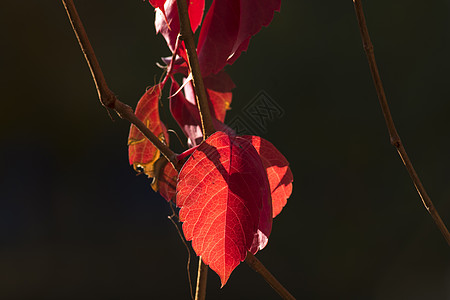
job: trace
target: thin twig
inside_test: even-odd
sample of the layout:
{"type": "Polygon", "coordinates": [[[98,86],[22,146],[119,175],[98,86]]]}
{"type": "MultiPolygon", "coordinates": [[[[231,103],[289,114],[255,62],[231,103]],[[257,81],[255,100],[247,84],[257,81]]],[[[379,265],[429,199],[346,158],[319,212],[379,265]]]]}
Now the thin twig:
{"type": "Polygon", "coordinates": [[[105,108],[113,109],[123,119],[127,120],[137,127],[170,162],[171,162],[175,169],[179,170],[180,166],[174,152],[166,145],[159,140],[134,113],[131,107],[119,101],[112,91],[109,88],[107,84],[102,71],[81,20],[75,7],[73,0],[62,0],[74,32],[90,69],[96,87],[100,102],[105,108]]]}
{"type": "Polygon", "coordinates": [[[193,34],[190,23],[188,11],[187,0],[177,0],[177,4],[180,22],[180,30],[181,38],[185,43],[187,54],[189,68],[193,76],[193,83],[197,101],[198,108],[200,113],[203,132],[203,135],[205,139],[215,132],[214,126],[209,108],[207,96],[202,77],[193,34]]]}
{"type": "Polygon", "coordinates": [[[163,87],[167,81],[172,75],[175,64],[175,61],[179,47],[180,43],[180,34],[177,35],[177,36],[173,54],[172,55],[171,60],[168,66],[167,65],[166,74],[162,84],[163,87]]]}
{"type": "MultiPolygon", "coordinates": [[[[215,132],[215,130],[210,112],[209,106],[198,59],[194,37],[191,27],[189,18],[187,2],[184,0],[177,0],[177,6],[180,23],[180,37],[185,43],[189,68],[193,78],[193,84],[202,125],[203,137],[204,141],[209,136],[215,132]]],[[[195,300],[204,300],[206,297],[208,267],[199,256],[197,282],[195,300]]]]}
{"type": "Polygon", "coordinates": [[[384,117],[390,137],[391,144],[395,147],[407,170],[422,201],[425,207],[428,211],[450,247],[450,234],[447,228],[438,213],[420,180],[407,154],[394,124],[379,73],[374,54],[373,46],[370,38],[365,19],[361,0],[353,0],[364,49],[368,60],[374,83],[378,97],[384,117]]]}
{"type": "Polygon", "coordinates": [[[195,300],[205,300],[206,298],[207,277],[208,273],[208,265],[204,264],[201,257],[199,257],[198,269],[197,282],[195,300]]]}
{"type": "Polygon", "coordinates": [[[253,270],[260,274],[283,299],[295,300],[295,299],[281,284],[264,266],[252,253],[248,252],[245,261],[253,270]]]}
{"type": "Polygon", "coordinates": [[[191,253],[188,245],[182,233],[173,218],[175,217],[179,219],[173,207],[171,202],[170,201],[169,205],[172,211],[172,215],[168,217],[172,223],[175,227],[179,236],[185,247],[188,253],[187,263],[186,267],[187,271],[188,280],[190,291],[190,293],[192,300],[194,300],[194,297],[192,283],[190,269],[191,253]]]}

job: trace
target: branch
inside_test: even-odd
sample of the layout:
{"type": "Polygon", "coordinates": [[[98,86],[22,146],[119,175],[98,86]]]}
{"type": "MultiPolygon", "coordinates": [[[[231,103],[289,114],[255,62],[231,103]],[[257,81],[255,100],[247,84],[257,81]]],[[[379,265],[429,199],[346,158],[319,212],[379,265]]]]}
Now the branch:
{"type": "MultiPolygon", "coordinates": [[[[180,37],[185,43],[187,53],[188,63],[190,71],[193,77],[193,84],[195,92],[197,104],[201,120],[204,141],[205,140],[216,131],[213,124],[203,80],[198,59],[194,37],[190,23],[187,1],[185,0],[177,0],[177,6],[180,23],[180,37]]],[[[206,297],[208,266],[202,262],[201,256],[199,258],[196,293],[195,300],[204,300],[206,297]]]]}
{"type": "Polygon", "coordinates": [[[61,0],[64,6],[73,29],[91,72],[97,91],[100,102],[106,108],[112,109],[123,119],[127,120],[137,127],[144,135],[166,158],[170,162],[171,162],[175,169],[180,170],[181,166],[180,166],[175,154],[170,148],[159,140],[134,113],[131,107],[119,101],[112,91],[109,88],[107,84],[102,71],[81,20],[75,7],[73,0],[61,0]]]}
{"type": "Polygon", "coordinates": [[[213,124],[208,102],[207,96],[202,77],[195,45],[194,36],[191,27],[189,18],[187,0],[177,0],[177,4],[180,22],[180,30],[181,38],[185,43],[187,53],[189,68],[193,76],[193,83],[201,119],[203,133],[204,139],[214,133],[215,129],[213,124]]]}
{"type": "Polygon", "coordinates": [[[294,300],[296,299],[281,285],[281,284],[264,266],[252,253],[248,252],[245,261],[251,268],[262,276],[266,281],[283,299],[294,300]]]}
{"type": "Polygon", "coordinates": [[[374,54],[373,46],[370,38],[365,19],[361,0],[353,0],[359,27],[364,49],[368,60],[374,83],[386,124],[389,134],[391,143],[396,149],[411,178],[418,193],[425,207],[428,211],[450,247],[450,234],[422,184],[409,158],[398,134],[393,120],[391,114],[382,83],[379,73],[374,54]]]}

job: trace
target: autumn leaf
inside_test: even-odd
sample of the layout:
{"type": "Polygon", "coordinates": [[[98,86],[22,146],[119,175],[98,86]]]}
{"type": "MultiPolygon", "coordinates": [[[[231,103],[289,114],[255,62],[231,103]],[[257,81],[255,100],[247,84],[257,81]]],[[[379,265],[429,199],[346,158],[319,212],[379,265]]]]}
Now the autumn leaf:
{"type": "Polygon", "coordinates": [[[261,212],[264,206],[270,206],[270,189],[266,173],[258,153],[247,139],[228,135],[223,132],[216,132],[200,145],[187,161],[180,172],[177,185],[177,206],[181,208],[179,216],[183,226],[183,231],[187,240],[192,240],[193,248],[206,264],[219,275],[223,286],[236,266],[245,259],[247,251],[251,249],[254,243],[255,236],[263,223],[264,227],[271,227],[271,214],[266,214],[265,220],[261,220],[261,212]]]}
{"type": "MultiPolygon", "coordinates": [[[[163,9],[165,13],[160,13],[156,12],[155,19],[155,24],[156,32],[161,34],[164,38],[171,51],[174,52],[177,37],[180,31],[180,26],[178,13],[176,0],[166,0],[163,9]]],[[[205,0],[189,0],[188,3],[188,11],[192,29],[194,33],[201,23],[203,17],[205,4],[205,0]]],[[[184,49],[184,45],[182,48],[184,49]]]]}
{"type": "Polygon", "coordinates": [[[189,0],[188,3],[188,12],[192,31],[195,33],[197,29],[200,25],[202,21],[204,13],[205,5],[205,0],[189,0]]]}
{"type": "Polygon", "coordinates": [[[213,116],[219,121],[224,122],[226,113],[230,108],[232,100],[232,91],[235,87],[235,85],[228,74],[223,70],[218,73],[211,75],[203,79],[206,90],[209,102],[213,116]]]}
{"type": "Polygon", "coordinates": [[[165,10],[164,3],[165,5],[166,0],[149,0],[149,2],[155,9],[156,14],[158,14],[158,9],[159,11],[159,12],[162,16],[166,23],[167,25],[168,23],[168,21],[167,16],[165,10]]]}
{"type": "Polygon", "coordinates": [[[240,0],[240,12],[239,31],[235,42],[227,61],[228,64],[233,64],[243,51],[247,49],[251,37],[259,32],[262,26],[268,26],[273,18],[274,12],[280,10],[281,0],[240,0]]]}
{"type": "MultiPolygon", "coordinates": [[[[170,105],[170,110],[172,115],[188,139],[188,144],[190,147],[198,145],[203,139],[203,135],[201,125],[201,118],[196,103],[194,90],[191,81],[183,83],[184,85],[184,93],[179,91],[180,87],[176,81],[172,79],[170,105]]],[[[218,97],[214,99],[214,102],[210,101],[210,109],[212,116],[213,124],[216,130],[232,133],[234,131],[222,122],[229,107],[229,103],[231,102],[231,95],[217,91],[218,95],[222,95],[220,99],[218,97]],[[222,120],[217,120],[215,116],[217,112],[222,120]]]]}
{"type": "MultiPolygon", "coordinates": [[[[154,164],[160,157],[160,151],[133,125],[131,125],[128,140],[129,161],[136,171],[143,171],[148,177],[155,177],[154,168],[154,164]]],[[[150,88],[149,88],[139,101],[136,108],[135,113],[138,118],[162,141],[168,144],[168,136],[167,131],[164,125],[160,120],[159,113],[159,100],[161,92],[161,84],[158,84],[150,88]]]]}
{"type": "Polygon", "coordinates": [[[159,192],[168,202],[173,201],[176,194],[176,187],[178,172],[176,171],[171,163],[169,163],[165,157],[161,156],[154,164],[154,175],[153,180],[151,185],[153,190],[159,192]]]}
{"type": "Polygon", "coordinates": [[[241,53],[247,49],[249,44],[250,38],[258,32],[263,26],[267,26],[272,20],[274,12],[280,9],[281,0],[214,0],[205,17],[200,33],[198,45],[198,53],[200,65],[202,73],[205,77],[218,72],[224,68],[226,64],[230,64],[234,63],[241,53]]]}
{"type": "Polygon", "coordinates": [[[202,76],[206,76],[214,74],[223,69],[227,62],[228,58],[231,54],[239,31],[240,13],[240,0],[219,1],[215,0],[212,4],[205,17],[200,33],[197,49],[202,76]]]}
{"type": "Polygon", "coordinates": [[[167,0],[149,0],[150,3],[153,7],[158,8],[162,8],[164,5],[166,1],[167,0]]]}
{"type": "MultiPolygon", "coordinates": [[[[208,101],[209,106],[211,115],[219,121],[224,122],[226,113],[230,108],[231,103],[232,99],[232,94],[231,90],[235,88],[235,86],[233,82],[229,76],[225,71],[222,71],[217,74],[211,75],[204,78],[204,85],[207,93],[208,101]]],[[[196,105],[195,91],[191,80],[188,83],[184,85],[184,92],[186,100],[192,104],[196,105]]]]}
{"type": "Polygon", "coordinates": [[[165,15],[165,12],[164,5],[166,1],[167,0],[149,0],[149,3],[156,9],[158,9],[163,13],[161,14],[165,15]]]}
{"type": "Polygon", "coordinates": [[[289,163],[285,157],[281,154],[275,146],[268,141],[258,136],[241,136],[251,143],[259,154],[268,177],[270,187],[273,210],[273,218],[281,212],[292,192],[293,175],[289,167],[289,163]]]}
{"type": "Polygon", "coordinates": [[[170,110],[172,115],[177,122],[180,127],[185,135],[188,139],[188,143],[190,146],[194,146],[200,143],[203,139],[200,116],[196,104],[191,102],[186,99],[182,91],[177,92],[180,87],[176,81],[172,79],[172,82],[170,94],[173,95],[170,99],[170,110]]]}

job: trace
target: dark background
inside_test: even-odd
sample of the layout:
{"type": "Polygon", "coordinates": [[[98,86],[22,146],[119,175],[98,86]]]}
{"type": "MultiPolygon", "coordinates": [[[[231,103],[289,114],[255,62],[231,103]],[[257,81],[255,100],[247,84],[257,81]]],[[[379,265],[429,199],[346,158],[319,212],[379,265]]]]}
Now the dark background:
{"type": "MultiPolygon", "coordinates": [[[[351,1],[291,1],[283,2],[271,25],[253,38],[247,53],[227,69],[237,86],[228,120],[239,114],[243,108],[259,91],[264,90],[285,110],[285,115],[268,124],[266,133],[254,132],[272,141],[289,160],[294,174],[294,191],[284,211],[275,220],[269,245],[257,256],[298,299],[450,299],[450,261],[449,248],[424,208],[395,150],[390,144],[362,47],[351,1]]],[[[151,190],[148,178],[135,175],[127,160],[128,123],[119,119],[113,123],[100,105],[87,67],[60,1],[36,1],[3,1],[0,16],[1,69],[0,148],[0,299],[189,299],[186,272],[186,251],[167,216],[171,212],[166,202],[151,190]]],[[[450,1],[368,1],[363,2],[385,88],[399,132],[422,179],[443,219],[450,225],[450,144],[449,139],[450,1]]],[[[154,34],[152,7],[145,1],[96,1],[80,0],[76,3],[111,89],[125,102],[134,106],[143,93],[162,73],[154,63],[170,53],[162,39],[154,34]]],[[[266,283],[244,263],[233,272],[228,284],[221,290],[218,275],[209,272],[208,299],[279,299],[266,283]]],[[[167,121],[169,127],[179,130],[172,121],[167,121]]]]}

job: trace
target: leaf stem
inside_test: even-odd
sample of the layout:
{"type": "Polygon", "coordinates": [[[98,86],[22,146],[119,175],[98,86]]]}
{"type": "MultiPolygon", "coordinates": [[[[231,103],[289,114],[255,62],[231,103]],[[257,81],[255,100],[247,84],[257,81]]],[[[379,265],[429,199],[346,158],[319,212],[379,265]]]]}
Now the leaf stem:
{"type": "Polygon", "coordinates": [[[197,149],[199,145],[192,147],[188,149],[182,153],[178,155],[177,154],[177,159],[180,161],[184,159],[190,155],[197,149]]]}
{"type": "Polygon", "coordinates": [[[204,139],[214,133],[215,129],[213,124],[203,80],[198,59],[194,37],[191,27],[189,18],[187,0],[177,0],[177,4],[180,22],[180,30],[181,38],[185,43],[187,54],[189,68],[193,76],[193,83],[201,119],[203,133],[204,139]]]}
{"type": "Polygon", "coordinates": [[[367,57],[377,94],[389,134],[391,143],[396,149],[413,182],[416,189],[425,207],[428,211],[450,247],[450,234],[422,184],[420,179],[414,168],[398,134],[391,114],[376,62],[372,43],[369,34],[365,19],[361,0],[353,0],[354,5],[360,31],[364,49],[367,57]]]}
{"type": "Polygon", "coordinates": [[[205,300],[206,296],[207,279],[208,271],[208,265],[204,264],[201,257],[199,257],[198,271],[197,282],[195,300],[205,300]]]}
{"type": "Polygon", "coordinates": [[[106,108],[112,109],[123,119],[127,120],[137,127],[155,147],[159,149],[162,154],[171,162],[175,169],[180,170],[181,166],[176,158],[176,154],[166,145],[159,140],[134,113],[132,108],[118,100],[114,94],[109,88],[104,77],[102,70],[99,64],[84,27],[74,4],[73,0],[61,0],[64,6],[73,29],[91,72],[97,91],[100,102],[106,108]]]}
{"type": "Polygon", "coordinates": [[[295,299],[281,284],[265,267],[252,253],[248,252],[245,261],[253,270],[260,274],[273,289],[284,299],[295,300],[295,299]]]}

